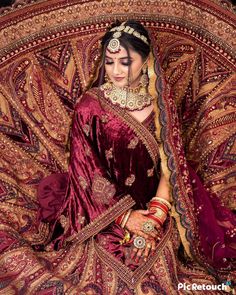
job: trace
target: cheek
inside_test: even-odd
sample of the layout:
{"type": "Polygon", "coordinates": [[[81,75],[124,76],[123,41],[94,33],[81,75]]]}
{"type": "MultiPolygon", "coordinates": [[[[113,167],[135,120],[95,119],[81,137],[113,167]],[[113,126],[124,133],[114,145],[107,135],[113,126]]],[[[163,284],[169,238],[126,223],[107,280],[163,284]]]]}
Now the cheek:
{"type": "Polygon", "coordinates": [[[111,75],[111,71],[112,73],[111,68],[112,67],[106,66],[105,66],[105,71],[108,77],[112,76],[111,75]]]}

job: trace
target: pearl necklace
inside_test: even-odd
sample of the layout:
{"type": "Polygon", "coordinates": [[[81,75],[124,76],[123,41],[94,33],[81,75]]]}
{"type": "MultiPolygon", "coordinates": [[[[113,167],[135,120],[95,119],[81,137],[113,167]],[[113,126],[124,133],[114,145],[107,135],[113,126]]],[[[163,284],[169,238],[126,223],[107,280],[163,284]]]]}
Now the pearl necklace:
{"type": "Polygon", "coordinates": [[[140,93],[140,87],[135,88],[133,89],[128,87],[120,88],[109,82],[106,83],[100,86],[100,90],[104,91],[104,95],[113,105],[117,105],[121,108],[126,110],[131,111],[141,110],[148,106],[150,106],[153,100],[153,99],[150,94],[147,93],[143,94],[140,93]]]}

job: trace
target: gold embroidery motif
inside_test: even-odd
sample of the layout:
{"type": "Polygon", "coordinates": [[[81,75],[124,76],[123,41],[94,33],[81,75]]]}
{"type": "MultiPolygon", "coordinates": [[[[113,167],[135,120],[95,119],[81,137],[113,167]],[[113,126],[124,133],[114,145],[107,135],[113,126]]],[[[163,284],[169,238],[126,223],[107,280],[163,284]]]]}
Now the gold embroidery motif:
{"type": "Polygon", "coordinates": [[[88,185],[87,182],[84,177],[80,176],[79,177],[79,183],[81,187],[85,190],[86,189],[88,185]]]}
{"type": "Polygon", "coordinates": [[[107,114],[103,114],[101,117],[102,124],[103,122],[104,124],[108,122],[108,118],[109,118],[107,114]]]}
{"type": "Polygon", "coordinates": [[[134,137],[130,142],[128,146],[129,149],[134,149],[137,145],[139,141],[140,140],[136,137],[134,137]]]}
{"type": "Polygon", "coordinates": [[[89,147],[88,146],[84,144],[84,149],[85,153],[87,156],[91,155],[91,151],[89,147]]]}
{"type": "Polygon", "coordinates": [[[87,137],[89,134],[90,130],[90,126],[87,124],[86,123],[83,127],[83,130],[87,137]]]}
{"type": "Polygon", "coordinates": [[[66,215],[61,215],[60,218],[60,222],[62,226],[63,227],[65,232],[66,232],[69,227],[69,222],[68,217],[64,216],[66,215]]]}
{"type": "Polygon", "coordinates": [[[83,216],[82,216],[79,212],[77,216],[78,222],[82,225],[83,225],[85,221],[85,217],[83,216]]]}
{"type": "Polygon", "coordinates": [[[130,186],[134,183],[135,179],[135,176],[136,175],[132,174],[126,179],[125,184],[125,185],[130,186]]]}
{"type": "Polygon", "coordinates": [[[115,186],[109,182],[106,178],[99,176],[101,175],[95,174],[92,186],[92,190],[94,195],[96,198],[97,203],[106,204],[108,204],[111,198],[115,195],[116,191],[115,186]]]}
{"type": "Polygon", "coordinates": [[[106,159],[108,160],[113,158],[113,150],[111,147],[110,149],[105,151],[106,159]]]}
{"type": "Polygon", "coordinates": [[[152,168],[147,170],[147,175],[148,177],[152,177],[154,174],[154,167],[152,168]]]}

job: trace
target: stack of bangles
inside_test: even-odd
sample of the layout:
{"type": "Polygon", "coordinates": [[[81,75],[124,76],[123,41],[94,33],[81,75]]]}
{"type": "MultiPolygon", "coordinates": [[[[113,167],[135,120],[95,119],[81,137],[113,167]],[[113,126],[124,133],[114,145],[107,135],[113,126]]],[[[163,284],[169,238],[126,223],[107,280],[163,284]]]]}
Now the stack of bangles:
{"type": "Polygon", "coordinates": [[[148,205],[148,210],[150,211],[150,215],[149,213],[148,217],[156,222],[161,226],[163,225],[167,217],[168,212],[171,208],[171,204],[165,199],[159,197],[155,197],[153,198],[152,198],[148,205]]]}
{"type": "Polygon", "coordinates": [[[117,218],[115,221],[115,223],[119,225],[123,228],[124,228],[129,218],[132,211],[132,209],[130,209],[128,210],[117,218]]]}

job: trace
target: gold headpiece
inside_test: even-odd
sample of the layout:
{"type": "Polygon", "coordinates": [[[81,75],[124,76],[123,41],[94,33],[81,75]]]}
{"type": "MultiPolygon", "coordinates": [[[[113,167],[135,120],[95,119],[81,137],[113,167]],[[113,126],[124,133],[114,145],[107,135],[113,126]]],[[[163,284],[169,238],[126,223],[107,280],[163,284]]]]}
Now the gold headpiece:
{"type": "Polygon", "coordinates": [[[143,35],[142,35],[134,29],[129,26],[126,26],[125,23],[123,23],[119,26],[115,27],[110,30],[110,32],[114,32],[112,37],[113,37],[109,42],[107,48],[110,52],[114,53],[119,52],[120,48],[120,44],[119,37],[121,37],[123,31],[124,33],[130,34],[142,40],[145,44],[149,45],[147,38],[143,35]]]}

